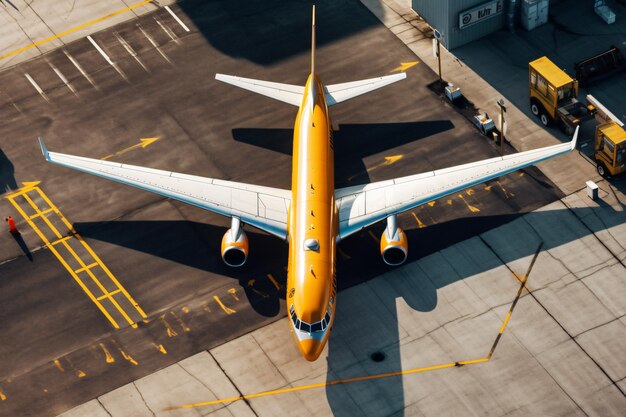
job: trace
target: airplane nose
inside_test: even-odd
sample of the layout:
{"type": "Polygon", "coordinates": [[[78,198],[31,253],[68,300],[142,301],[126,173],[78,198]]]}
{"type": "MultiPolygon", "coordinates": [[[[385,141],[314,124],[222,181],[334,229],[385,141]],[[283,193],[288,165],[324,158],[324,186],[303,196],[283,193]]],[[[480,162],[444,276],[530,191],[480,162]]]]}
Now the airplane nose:
{"type": "Polygon", "coordinates": [[[310,340],[303,340],[299,342],[299,347],[302,354],[308,361],[315,361],[320,355],[323,349],[322,344],[317,341],[308,339],[310,340]]]}

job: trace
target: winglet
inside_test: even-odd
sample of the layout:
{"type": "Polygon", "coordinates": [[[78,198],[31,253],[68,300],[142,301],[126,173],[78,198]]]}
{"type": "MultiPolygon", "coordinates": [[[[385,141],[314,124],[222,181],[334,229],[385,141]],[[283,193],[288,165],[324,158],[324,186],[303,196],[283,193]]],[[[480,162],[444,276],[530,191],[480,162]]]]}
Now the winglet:
{"type": "Polygon", "coordinates": [[[46,147],[44,142],[44,138],[40,136],[39,138],[39,142],[41,149],[43,155],[47,161],[50,161],[50,158],[49,153],[46,147]]]}
{"type": "Polygon", "coordinates": [[[580,126],[577,126],[574,133],[573,137],[570,143],[570,150],[575,150],[577,142],[579,129],[580,126]]]}

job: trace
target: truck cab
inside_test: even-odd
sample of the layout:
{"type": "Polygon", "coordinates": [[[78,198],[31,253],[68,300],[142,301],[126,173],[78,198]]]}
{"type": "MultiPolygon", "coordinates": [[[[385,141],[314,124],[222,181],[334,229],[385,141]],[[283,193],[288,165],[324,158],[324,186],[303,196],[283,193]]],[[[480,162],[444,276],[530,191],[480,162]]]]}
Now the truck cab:
{"type": "Polygon", "coordinates": [[[540,118],[542,125],[547,126],[555,122],[568,134],[572,134],[581,121],[593,116],[594,106],[586,106],[577,100],[578,82],[568,75],[545,56],[529,63],[529,89],[531,113],[540,118]]]}
{"type": "Polygon", "coordinates": [[[605,177],[610,175],[613,176],[623,173],[626,169],[626,132],[623,127],[613,121],[600,124],[596,126],[595,139],[595,158],[598,172],[601,176],[605,177]]]}

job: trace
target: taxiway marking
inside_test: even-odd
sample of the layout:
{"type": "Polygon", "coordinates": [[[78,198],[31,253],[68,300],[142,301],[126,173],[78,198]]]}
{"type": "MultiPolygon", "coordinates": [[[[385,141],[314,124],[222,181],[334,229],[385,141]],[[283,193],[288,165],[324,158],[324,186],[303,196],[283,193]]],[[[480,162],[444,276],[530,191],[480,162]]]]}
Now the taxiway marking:
{"type": "Polygon", "coordinates": [[[62,32],[58,34],[44,39],[30,44],[0,56],[0,60],[15,55],[60,38],[67,35],[95,24],[111,18],[152,2],[155,0],[145,0],[141,2],[113,12],[101,17],[75,27],[62,32]]]}
{"type": "Polygon", "coordinates": [[[154,137],[150,138],[144,138],[140,139],[139,143],[136,144],[104,157],[100,160],[107,160],[112,157],[121,155],[135,149],[141,148],[145,148],[152,144],[160,139],[159,137],[154,137]]]}
{"type": "Polygon", "coordinates": [[[78,70],[96,90],[99,90],[99,88],[78,62],[74,58],[73,56],[68,53],[64,48],[63,52],[68,59],[78,70]]]}
{"type": "Polygon", "coordinates": [[[165,8],[168,12],[179,24],[186,32],[189,32],[190,30],[175,13],[171,10],[169,6],[166,5],[165,8]]]}
{"type": "Polygon", "coordinates": [[[50,62],[48,62],[48,63],[51,68],[55,73],[62,81],[68,88],[72,93],[76,95],[78,93],[75,89],[69,82],[62,72],[54,65],[50,62]]]}
{"type": "Polygon", "coordinates": [[[49,102],[49,99],[45,93],[32,77],[27,73],[23,73],[25,77],[35,89],[46,102],[49,102]]]}
{"type": "Polygon", "coordinates": [[[385,378],[403,376],[412,374],[477,364],[487,362],[492,358],[496,348],[504,331],[508,324],[514,309],[521,295],[533,266],[541,250],[542,243],[536,251],[529,268],[525,276],[521,280],[520,286],[495,340],[486,356],[482,358],[459,361],[430,366],[377,374],[337,380],[273,390],[210,401],[182,405],[182,406],[169,407],[162,409],[165,411],[171,411],[181,409],[187,409],[219,404],[228,403],[236,401],[269,396],[280,394],[307,390],[337,385],[347,384],[362,381],[373,380],[385,378]]]}
{"type": "Polygon", "coordinates": [[[391,70],[390,73],[397,72],[404,72],[410,68],[418,64],[420,62],[418,61],[414,61],[410,62],[403,62],[399,64],[401,65],[391,70]]]}
{"type": "Polygon", "coordinates": [[[111,312],[117,312],[132,328],[137,328],[136,320],[131,319],[131,315],[145,319],[147,317],[145,313],[86,242],[73,228],[71,224],[38,186],[39,182],[29,182],[17,191],[5,196],[22,216],[81,288],[115,328],[119,329],[118,321],[112,316],[111,312]],[[84,279],[80,275],[84,273],[89,277],[91,282],[97,286],[103,295],[96,295],[88,286],[84,279]],[[46,226],[45,231],[34,222],[40,218],[46,226]],[[108,300],[114,311],[109,311],[101,301],[108,300]],[[54,223],[64,225],[67,229],[62,233],[54,223]],[[61,252],[62,249],[70,255],[69,262],[61,252]],[[17,199],[26,201],[26,209],[21,206],[17,199]],[[78,263],[80,267],[76,270],[70,264],[78,263]],[[34,211],[34,215],[28,215],[25,210],[34,211]],[[80,244],[71,246],[74,239],[80,244]],[[54,240],[49,239],[50,234],[55,236],[54,240]],[[120,301],[125,304],[126,308],[121,307],[120,301]],[[98,266],[98,277],[94,271],[98,266]],[[115,290],[106,290],[114,286],[115,290]],[[48,207],[42,209],[41,204],[48,207]],[[130,313],[125,311],[129,307],[130,313]],[[49,219],[55,219],[55,223],[49,219]],[[106,281],[104,285],[102,279],[106,281]]]}
{"type": "Polygon", "coordinates": [[[231,314],[236,313],[236,310],[235,310],[224,305],[220,299],[217,295],[214,295],[213,297],[214,299],[226,314],[230,315],[231,314]]]}

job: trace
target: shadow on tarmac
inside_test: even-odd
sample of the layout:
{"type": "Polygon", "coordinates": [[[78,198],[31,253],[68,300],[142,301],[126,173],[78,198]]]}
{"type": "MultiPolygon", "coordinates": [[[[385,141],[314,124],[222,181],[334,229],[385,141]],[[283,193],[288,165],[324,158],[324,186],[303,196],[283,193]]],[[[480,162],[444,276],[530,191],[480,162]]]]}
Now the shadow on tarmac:
{"type": "MultiPolygon", "coordinates": [[[[424,312],[432,311],[438,305],[437,290],[455,282],[498,267],[501,263],[495,258],[470,264],[463,271],[449,270],[434,278],[426,273],[420,277],[390,280],[392,291],[373,291],[364,287],[372,298],[368,300],[362,291],[344,293],[344,289],[363,283],[394,269],[385,265],[378,256],[378,247],[367,231],[352,236],[341,242],[340,247],[346,256],[338,256],[337,268],[339,290],[349,298],[338,297],[337,317],[329,341],[327,381],[380,372],[391,372],[401,370],[400,344],[397,325],[386,321],[372,319],[373,303],[389,311],[397,324],[396,299],[401,298],[413,309],[424,312]],[[377,352],[384,352],[385,360],[375,363],[371,356],[377,352]],[[355,329],[367,329],[367,335],[354,335],[355,329]],[[346,367],[356,359],[358,367],[346,367]]],[[[272,297],[265,298],[258,295],[271,289],[253,287],[260,292],[253,291],[244,277],[269,273],[273,273],[275,277],[283,277],[287,258],[287,247],[280,239],[247,229],[251,249],[248,263],[240,269],[229,268],[222,263],[219,255],[221,238],[226,228],[188,221],[113,221],[78,223],[74,227],[85,237],[104,241],[214,273],[231,277],[238,280],[254,309],[266,317],[280,314],[279,300],[286,295],[274,291],[272,297]],[[198,245],[198,238],[204,245],[198,245]]],[[[440,224],[406,231],[410,244],[408,264],[525,215],[524,221],[531,232],[508,245],[506,250],[498,252],[502,262],[508,263],[533,254],[539,242],[544,241],[543,250],[549,250],[626,222],[626,210],[617,210],[599,200],[600,209],[578,208],[503,215],[490,215],[460,218],[440,224]]],[[[326,387],[326,394],[334,415],[338,417],[364,415],[364,410],[378,409],[375,401],[382,401],[384,411],[394,410],[396,416],[404,415],[405,402],[401,377],[384,380],[326,387]],[[371,403],[364,406],[355,400],[365,398],[364,391],[371,391],[371,403]]],[[[370,228],[376,237],[382,233],[385,224],[378,224],[370,228]]],[[[623,192],[626,188],[626,180],[613,183],[623,192]]]]}
{"type": "MultiPolygon", "coordinates": [[[[266,66],[302,53],[309,53],[311,46],[311,0],[295,0],[289,1],[269,0],[226,0],[220,1],[186,0],[177,4],[212,46],[228,56],[241,58],[266,66]]],[[[317,0],[316,5],[316,45],[321,46],[355,34],[380,23],[372,14],[360,12],[358,18],[349,18],[355,15],[355,6],[365,8],[360,3],[346,0],[317,0]]]]}
{"type": "Polygon", "coordinates": [[[14,166],[0,147],[0,194],[14,190],[18,188],[14,174],[15,170],[14,166]]]}
{"type": "MultiPolygon", "coordinates": [[[[368,173],[362,159],[388,150],[453,129],[453,123],[448,120],[391,123],[342,124],[333,132],[335,149],[335,187],[339,188],[357,184],[370,182],[368,173]]],[[[233,138],[237,141],[289,155],[292,155],[293,137],[293,129],[286,129],[241,128],[232,130],[233,138]]]]}

